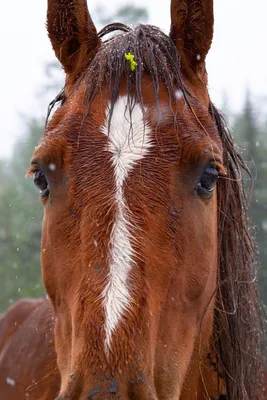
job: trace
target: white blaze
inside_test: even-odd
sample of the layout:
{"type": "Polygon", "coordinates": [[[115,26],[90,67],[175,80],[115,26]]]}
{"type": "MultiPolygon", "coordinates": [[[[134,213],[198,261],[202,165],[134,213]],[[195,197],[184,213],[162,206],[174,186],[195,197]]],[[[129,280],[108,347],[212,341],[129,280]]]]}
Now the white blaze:
{"type": "Polygon", "coordinates": [[[123,186],[128,174],[134,167],[136,162],[141,159],[146,155],[151,144],[151,130],[144,122],[143,112],[140,105],[136,104],[130,114],[127,105],[127,95],[119,98],[115,104],[110,125],[110,129],[108,132],[108,117],[109,107],[107,110],[107,115],[105,123],[102,129],[103,133],[108,137],[108,151],[112,153],[116,188],[115,199],[117,206],[117,212],[110,240],[111,244],[110,251],[110,270],[107,284],[103,292],[105,315],[105,323],[106,339],[105,343],[107,353],[111,345],[112,334],[115,330],[125,309],[130,308],[131,298],[128,279],[131,269],[134,263],[133,258],[134,251],[131,244],[131,237],[130,228],[132,224],[130,220],[131,215],[125,200],[123,186]]]}

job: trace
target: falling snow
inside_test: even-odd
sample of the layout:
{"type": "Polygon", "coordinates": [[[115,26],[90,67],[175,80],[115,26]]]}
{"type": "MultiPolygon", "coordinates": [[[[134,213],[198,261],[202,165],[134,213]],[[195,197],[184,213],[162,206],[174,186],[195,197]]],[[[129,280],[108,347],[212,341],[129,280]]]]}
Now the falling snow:
{"type": "Polygon", "coordinates": [[[177,100],[184,98],[183,97],[183,93],[179,88],[177,91],[176,89],[175,96],[177,100]]]}
{"type": "Polygon", "coordinates": [[[50,163],[48,167],[49,167],[49,170],[53,172],[54,171],[56,170],[56,165],[54,163],[50,163]]]}
{"type": "Polygon", "coordinates": [[[6,382],[8,385],[15,386],[15,380],[12,379],[8,377],[6,378],[6,382]]]}

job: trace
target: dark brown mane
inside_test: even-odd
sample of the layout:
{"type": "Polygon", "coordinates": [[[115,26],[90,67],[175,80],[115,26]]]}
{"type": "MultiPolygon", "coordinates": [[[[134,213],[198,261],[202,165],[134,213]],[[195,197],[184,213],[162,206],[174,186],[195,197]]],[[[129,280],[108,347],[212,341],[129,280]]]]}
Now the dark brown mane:
{"type": "MultiPolygon", "coordinates": [[[[263,382],[263,362],[260,349],[263,338],[260,314],[260,305],[258,293],[255,283],[256,271],[253,243],[247,228],[247,206],[242,177],[242,172],[248,172],[246,165],[236,148],[230,133],[222,117],[214,105],[210,103],[210,113],[217,126],[224,153],[224,162],[227,172],[227,178],[219,179],[218,186],[218,224],[219,228],[218,237],[219,278],[213,335],[215,339],[218,362],[223,368],[228,398],[232,400],[260,399],[263,382]]],[[[157,106],[159,100],[158,96],[160,83],[164,84],[168,92],[170,108],[178,87],[189,107],[193,108],[192,97],[183,83],[180,65],[180,57],[173,41],[165,34],[157,28],[149,25],[139,25],[133,30],[123,24],[110,24],[99,32],[100,38],[119,29],[122,33],[102,43],[86,71],[79,81],[88,82],[84,99],[89,108],[96,94],[103,90],[109,90],[111,94],[110,113],[111,118],[114,105],[118,95],[120,84],[123,78],[126,82],[129,105],[133,95],[136,102],[142,105],[142,77],[144,73],[148,74],[152,80],[157,106]],[[136,70],[132,72],[129,67],[129,63],[123,55],[129,52],[133,53],[137,62],[136,70]]],[[[64,89],[49,106],[48,118],[55,103],[64,103],[64,89]]]]}
{"type": "Polygon", "coordinates": [[[260,399],[262,395],[261,390],[263,386],[263,358],[260,347],[263,343],[263,331],[260,314],[261,308],[258,291],[255,284],[257,272],[254,256],[254,248],[253,241],[248,230],[247,215],[247,202],[243,182],[243,173],[250,175],[248,168],[238,151],[224,120],[212,103],[210,108],[216,122],[223,146],[224,152],[224,163],[227,168],[227,178],[218,181],[219,220],[218,244],[219,256],[219,278],[217,298],[217,306],[215,313],[214,337],[216,341],[217,353],[219,360],[225,371],[225,378],[229,399],[260,399]]]}
{"type": "MultiPolygon", "coordinates": [[[[119,30],[123,32],[108,39],[102,43],[100,48],[81,79],[88,81],[86,97],[88,104],[88,109],[96,94],[104,87],[111,91],[110,117],[111,119],[114,104],[117,98],[120,84],[122,79],[126,79],[126,83],[129,99],[134,95],[136,102],[143,105],[141,84],[143,73],[147,73],[152,79],[157,105],[158,103],[159,83],[163,82],[168,91],[170,101],[175,98],[175,93],[178,87],[186,100],[187,90],[184,85],[181,77],[180,58],[175,45],[169,37],[156,27],[148,25],[138,25],[134,30],[123,24],[115,23],[106,26],[98,33],[100,39],[119,30]],[[129,52],[133,53],[137,62],[136,70],[132,72],[124,55],[129,52]]],[[[64,90],[49,104],[48,115],[48,119],[53,108],[57,103],[62,104],[64,101],[64,90]]]]}

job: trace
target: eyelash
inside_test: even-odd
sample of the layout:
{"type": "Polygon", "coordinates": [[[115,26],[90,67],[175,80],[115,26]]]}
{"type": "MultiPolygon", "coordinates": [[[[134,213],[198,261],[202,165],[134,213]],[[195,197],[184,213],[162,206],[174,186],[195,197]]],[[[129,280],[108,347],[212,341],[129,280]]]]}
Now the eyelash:
{"type": "Polygon", "coordinates": [[[48,196],[49,194],[49,186],[44,174],[41,169],[36,168],[33,170],[33,174],[34,184],[39,188],[41,197],[44,198],[48,196]]]}
{"type": "Polygon", "coordinates": [[[211,197],[214,190],[219,177],[225,175],[225,172],[221,164],[215,161],[215,162],[207,164],[197,185],[196,188],[198,194],[205,197],[211,197]]]}

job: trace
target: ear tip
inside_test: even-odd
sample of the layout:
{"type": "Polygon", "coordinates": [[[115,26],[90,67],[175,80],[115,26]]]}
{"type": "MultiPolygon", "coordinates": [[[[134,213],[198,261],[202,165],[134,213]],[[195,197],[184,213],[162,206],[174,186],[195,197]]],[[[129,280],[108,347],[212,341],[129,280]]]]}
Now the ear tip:
{"type": "Polygon", "coordinates": [[[211,46],[213,35],[214,16],[213,15],[213,0],[204,0],[200,1],[190,0],[171,0],[171,26],[169,36],[176,45],[182,59],[182,64],[186,65],[196,72],[198,72],[200,67],[205,61],[206,56],[211,46]]]}
{"type": "Polygon", "coordinates": [[[94,24],[89,13],[86,0],[48,0],[47,19],[46,24],[47,32],[53,48],[58,59],[61,63],[66,73],[71,73],[78,70],[84,66],[85,62],[81,57],[87,57],[88,53],[92,52],[101,42],[94,24]]]}

